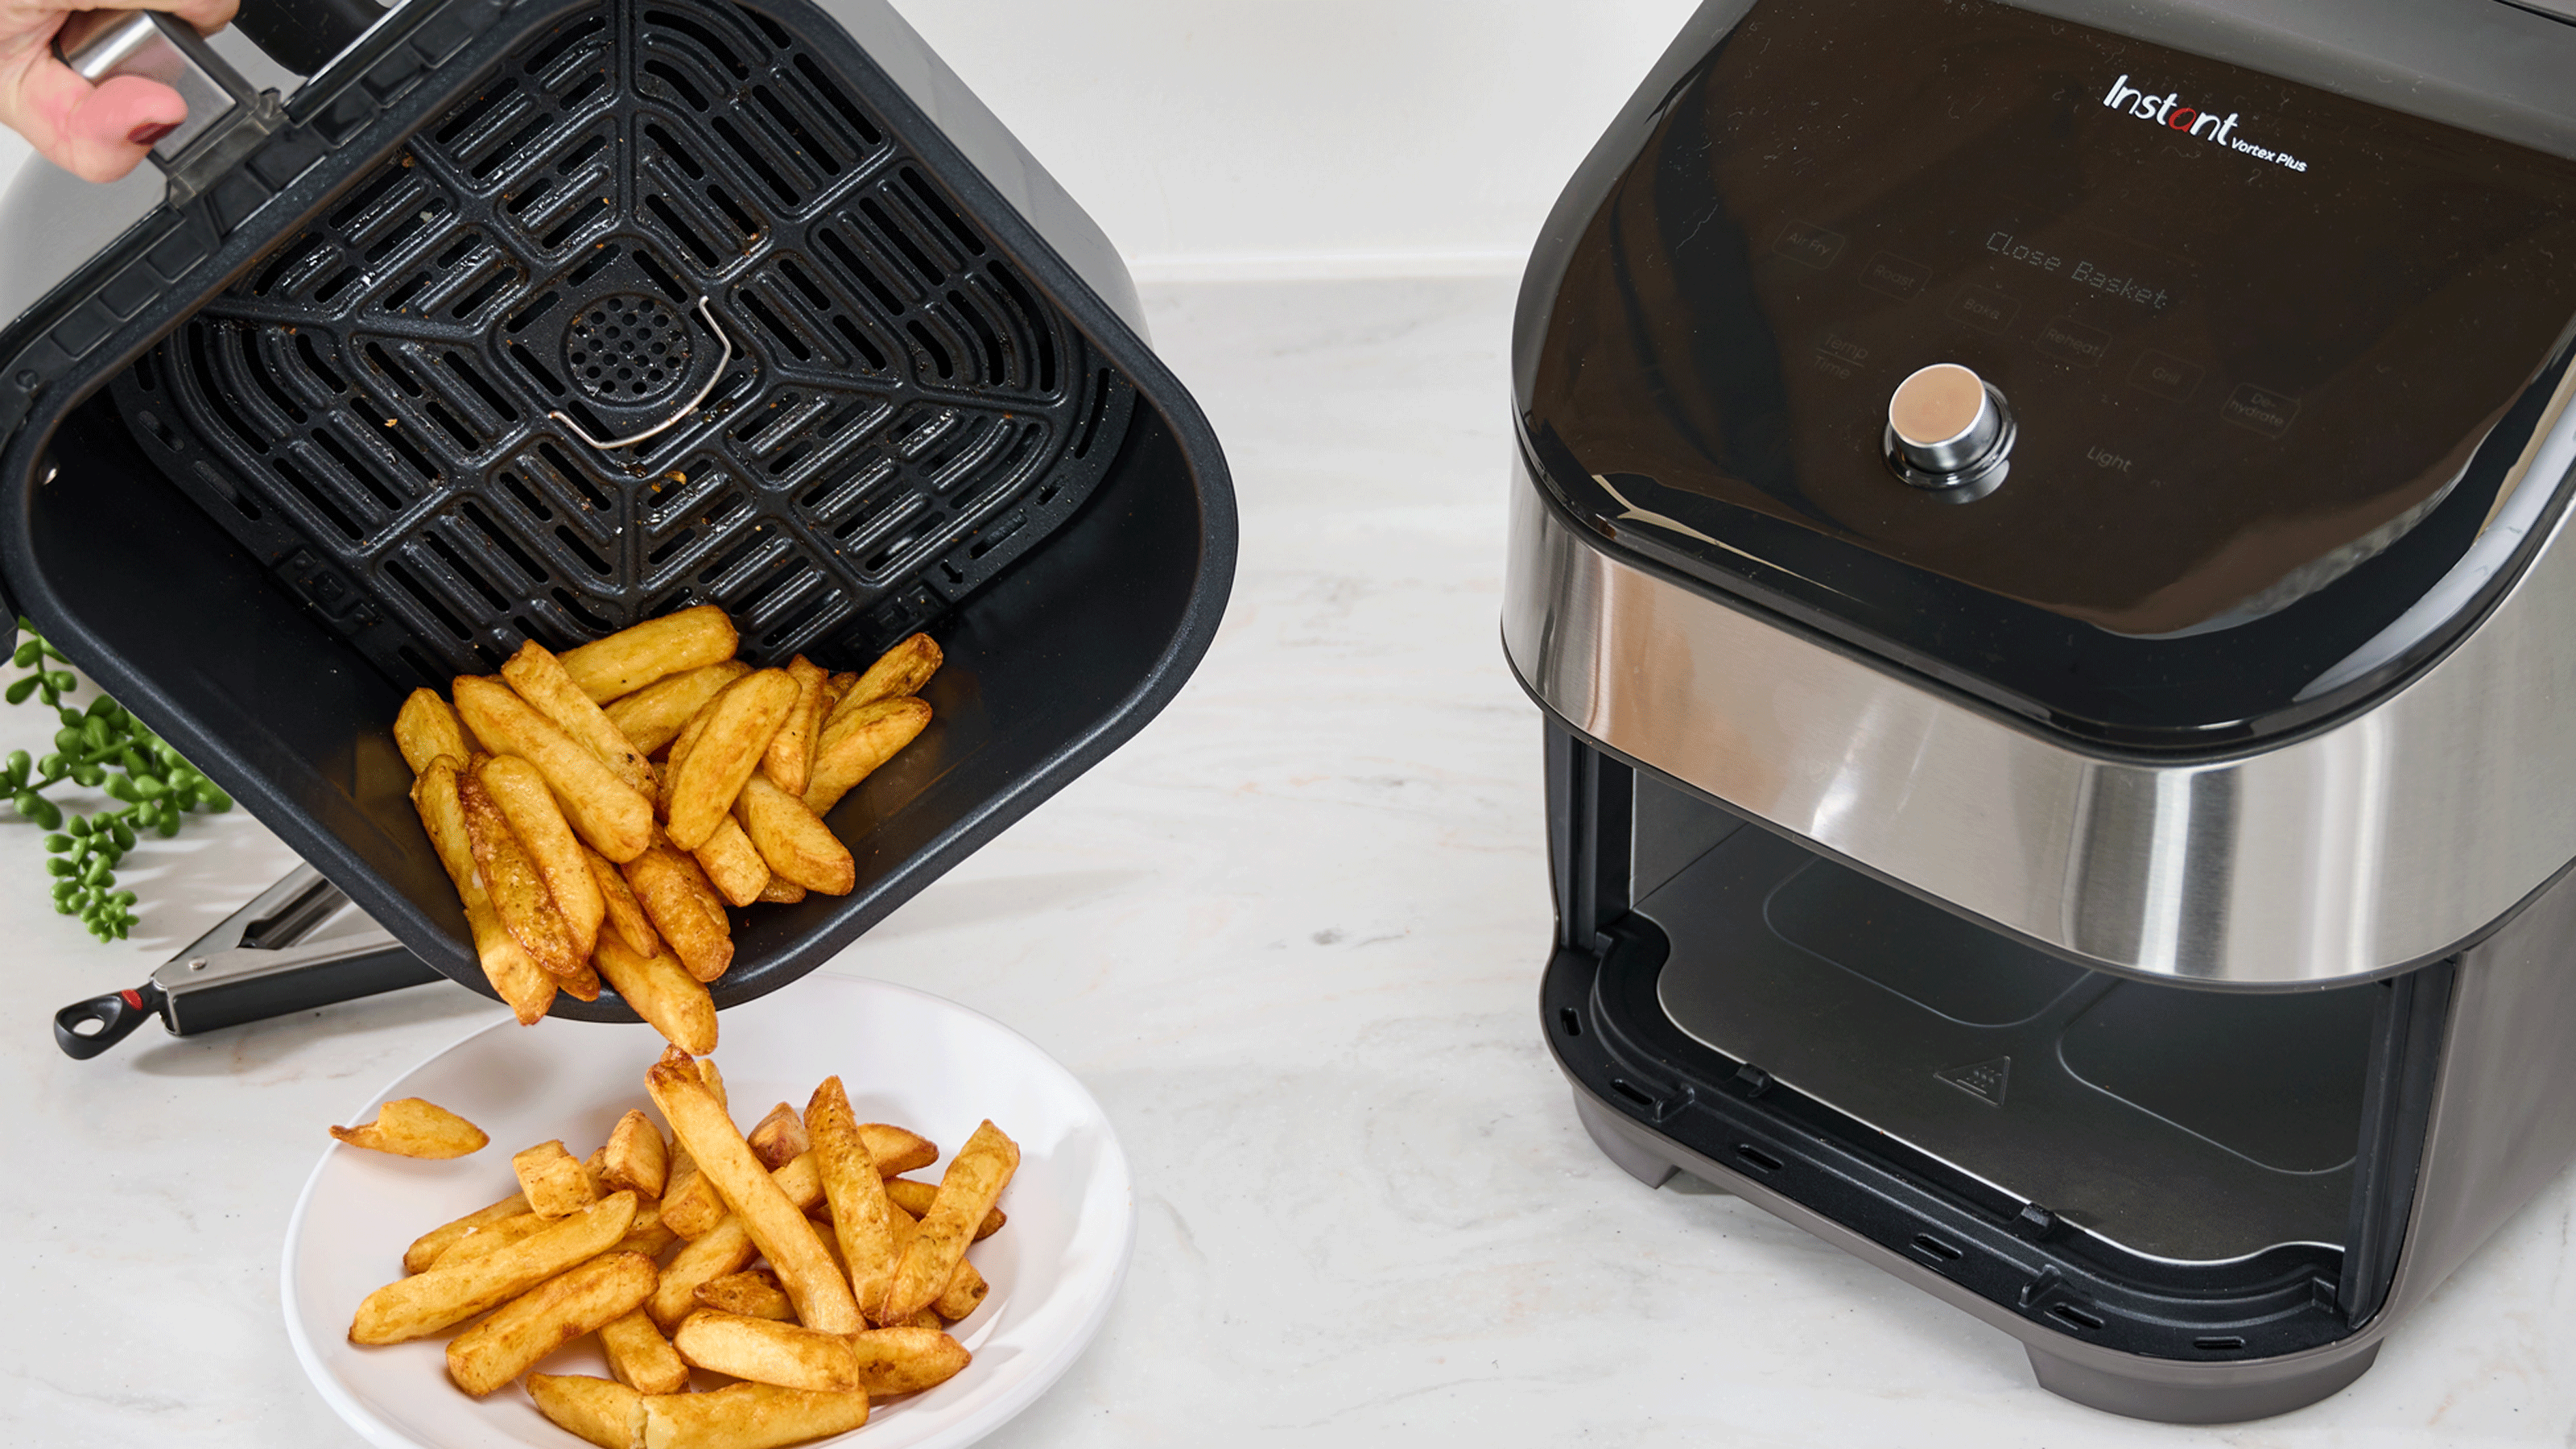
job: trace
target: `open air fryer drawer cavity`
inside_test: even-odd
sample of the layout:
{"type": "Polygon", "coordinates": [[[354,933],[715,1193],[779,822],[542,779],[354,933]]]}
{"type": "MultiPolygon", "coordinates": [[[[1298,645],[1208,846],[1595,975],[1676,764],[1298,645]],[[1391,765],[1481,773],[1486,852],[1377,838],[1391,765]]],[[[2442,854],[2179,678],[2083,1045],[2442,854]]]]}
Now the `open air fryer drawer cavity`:
{"type": "Polygon", "coordinates": [[[2296,993],[2211,992],[2089,971],[1977,927],[1659,781],[1594,758],[1633,810],[1624,849],[1602,853],[1633,905],[1612,918],[1591,952],[1560,950],[1546,984],[1549,1025],[1561,1062],[1606,1107],[2025,1315],[2084,1340],[2154,1357],[2221,1360],[2272,1356],[2335,1342],[2366,1321],[2385,1297],[2411,1186],[2431,1063],[2405,1049],[2440,1019],[2449,967],[2398,979],[2296,993]]]}

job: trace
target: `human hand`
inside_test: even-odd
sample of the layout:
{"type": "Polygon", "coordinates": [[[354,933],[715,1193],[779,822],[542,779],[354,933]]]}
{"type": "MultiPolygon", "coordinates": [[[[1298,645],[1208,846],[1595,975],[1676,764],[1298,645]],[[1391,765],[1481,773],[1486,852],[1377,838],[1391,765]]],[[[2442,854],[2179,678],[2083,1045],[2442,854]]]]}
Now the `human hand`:
{"type": "Polygon", "coordinates": [[[95,183],[117,180],[130,172],[158,138],[186,119],[187,107],[177,92],[165,84],[133,76],[118,76],[93,86],[54,55],[54,37],[75,8],[163,10],[210,34],[232,20],[239,0],[109,0],[78,8],[55,0],[0,0],[0,122],[24,136],[41,155],[69,172],[95,183]]]}

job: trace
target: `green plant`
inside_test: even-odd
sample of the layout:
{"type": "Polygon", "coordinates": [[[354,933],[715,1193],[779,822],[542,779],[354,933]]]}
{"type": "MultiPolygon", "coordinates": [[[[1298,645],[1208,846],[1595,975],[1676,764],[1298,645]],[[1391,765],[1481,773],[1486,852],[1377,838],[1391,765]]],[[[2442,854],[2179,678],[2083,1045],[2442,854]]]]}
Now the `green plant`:
{"type": "Polygon", "coordinates": [[[0,789],[20,816],[44,828],[53,901],[59,913],[77,916],[101,942],[125,938],[135,922],[135,892],[116,889],[115,868],[145,829],[167,838],[177,835],[186,812],[229,810],[232,800],[122,706],[102,694],[84,708],[62,703],[79,684],[65,657],[20,617],[10,663],[28,672],[0,691],[9,705],[23,705],[32,698],[57,711],[61,723],[51,752],[34,759],[25,751],[12,751],[0,765],[0,789]],[[70,817],[42,792],[64,782],[105,791],[121,808],[70,817]]]}

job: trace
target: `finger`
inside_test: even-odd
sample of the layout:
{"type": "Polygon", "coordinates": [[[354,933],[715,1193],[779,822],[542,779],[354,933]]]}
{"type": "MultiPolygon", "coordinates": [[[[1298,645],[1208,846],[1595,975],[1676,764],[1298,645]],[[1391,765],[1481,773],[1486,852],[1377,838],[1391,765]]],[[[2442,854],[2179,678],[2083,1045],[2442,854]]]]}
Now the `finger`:
{"type": "Polygon", "coordinates": [[[210,35],[223,28],[234,19],[238,9],[238,0],[83,0],[75,8],[85,10],[156,10],[173,15],[187,22],[203,35],[210,35]]]}
{"type": "Polygon", "coordinates": [[[187,118],[187,105],[170,86],[132,76],[114,77],[94,87],[48,55],[33,66],[21,80],[18,96],[30,124],[23,128],[41,154],[71,173],[90,181],[112,181],[127,175],[161,136],[187,118]]]}

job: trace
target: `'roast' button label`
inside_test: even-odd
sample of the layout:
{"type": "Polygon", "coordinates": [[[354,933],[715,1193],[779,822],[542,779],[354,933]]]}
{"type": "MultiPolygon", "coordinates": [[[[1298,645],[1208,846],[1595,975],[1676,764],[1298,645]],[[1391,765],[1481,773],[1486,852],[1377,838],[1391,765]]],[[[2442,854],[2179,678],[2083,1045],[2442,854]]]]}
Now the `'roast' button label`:
{"type": "Polygon", "coordinates": [[[1863,286],[1901,300],[1912,300],[1928,286],[1932,273],[1928,266],[1882,251],[1871,258],[1862,271],[1860,281],[1863,286]]]}
{"type": "Polygon", "coordinates": [[[2019,302],[2008,294],[1992,288],[1967,287],[1953,300],[1947,310],[1950,317],[1986,331],[2000,333],[2010,324],[2017,313],[2019,302]]]}
{"type": "Polygon", "coordinates": [[[2132,386],[2175,401],[2186,401],[2196,389],[2204,373],[2203,367],[2161,351],[2147,350],[2133,367],[2128,378],[2132,386]]]}
{"type": "Polygon", "coordinates": [[[1774,246],[1775,252],[1820,270],[1829,267],[1837,259],[1847,240],[1842,234],[1808,223],[1792,221],[1785,226],[1774,246]]]}
{"type": "Polygon", "coordinates": [[[2238,386],[2222,406],[2222,418],[2270,437],[2280,437],[2292,423],[2300,406],[2298,400],[2288,395],[2249,383],[2238,386]]]}
{"type": "Polygon", "coordinates": [[[2068,317],[2061,316],[2050,321],[2039,334],[2035,344],[2043,352],[2066,361],[2088,366],[2099,363],[2111,347],[2111,336],[2108,332],[2076,322],[2068,317]]]}

